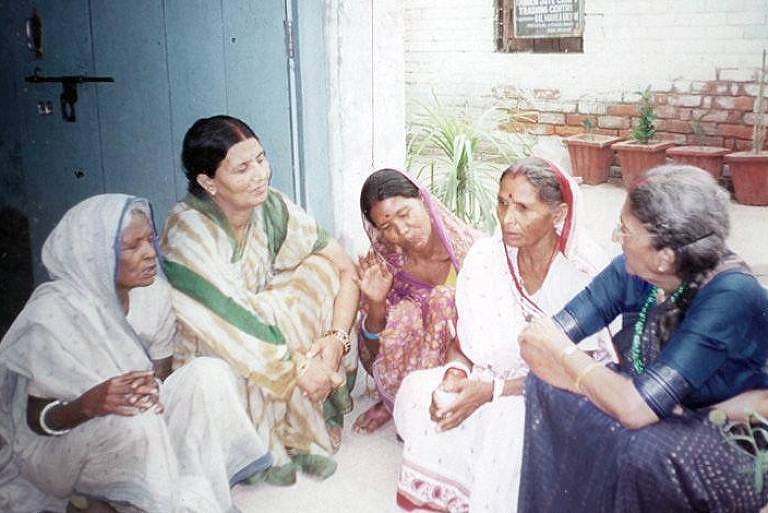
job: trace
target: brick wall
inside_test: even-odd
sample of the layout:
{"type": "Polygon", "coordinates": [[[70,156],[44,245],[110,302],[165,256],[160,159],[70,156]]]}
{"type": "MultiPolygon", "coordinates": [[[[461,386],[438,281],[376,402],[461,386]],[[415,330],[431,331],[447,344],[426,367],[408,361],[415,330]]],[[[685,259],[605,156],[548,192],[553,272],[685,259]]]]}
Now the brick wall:
{"type": "MultiPolygon", "coordinates": [[[[752,111],[758,87],[755,81],[720,80],[717,76],[714,80],[698,82],[677,81],[667,90],[654,90],[653,95],[657,117],[656,126],[658,139],[674,141],[679,144],[721,146],[739,151],[750,149],[755,116],[752,111]]],[[[533,91],[533,100],[522,97],[515,91],[510,92],[504,103],[525,113],[526,121],[504,122],[499,124],[499,129],[510,132],[525,132],[537,135],[549,135],[566,136],[583,133],[585,120],[591,120],[596,133],[629,137],[638,120],[638,109],[633,97],[632,102],[588,101],[561,101],[559,89],[541,89],[533,91]]]]}
{"type": "Polygon", "coordinates": [[[748,142],[754,120],[750,112],[756,88],[753,81],[762,48],[768,47],[768,0],[585,0],[584,54],[504,54],[495,51],[494,28],[494,0],[409,0],[403,3],[405,22],[405,75],[409,117],[416,111],[415,102],[431,102],[434,95],[445,106],[458,108],[468,102],[479,112],[493,106],[511,109],[518,107],[533,112],[537,122],[524,125],[494,122],[489,128],[500,126],[505,130],[525,128],[538,135],[567,135],[581,131],[583,116],[595,117],[600,132],[626,134],[636,119],[637,92],[649,85],[655,93],[659,116],[658,129],[660,137],[687,143],[694,141],[694,124],[704,133],[700,142],[742,149],[748,142]]]}

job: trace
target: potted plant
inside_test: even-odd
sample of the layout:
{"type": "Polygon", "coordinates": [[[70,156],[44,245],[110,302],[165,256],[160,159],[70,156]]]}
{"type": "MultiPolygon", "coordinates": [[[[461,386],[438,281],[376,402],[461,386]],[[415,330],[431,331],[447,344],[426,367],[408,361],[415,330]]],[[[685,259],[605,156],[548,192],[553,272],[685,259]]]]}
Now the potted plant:
{"type": "Polygon", "coordinates": [[[640,174],[653,167],[664,164],[666,160],[666,150],[676,143],[669,141],[660,141],[653,139],[656,133],[655,124],[656,116],[653,103],[652,93],[649,85],[644,91],[640,92],[639,113],[639,121],[632,134],[633,140],[620,142],[613,144],[612,148],[617,152],[622,170],[622,176],[625,187],[629,187],[640,174]]]}
{"type": "Polygon", "coordinates": [[[696,166],[709,172],[716,179],[721,178],[724,156],[731,151],[723,147],[708,146],[701,144],[701,140],[704,134],[701,121],[705,114],[702,114],[693,121],[693,127],[694,135],[698,144],[697,145],[673,147],[667,149],[666,154],[673,161],[678,163],[696,166]]]}
{"type": "Polygon", "coordinates": [[[593,133],[594,123],[591,118],[585,118],[582,124],[585,129],[585,133],[564,138],[563,142],[567,147],[574,176],[582,177],[584,183],[592,185],[607,181],[614,155],[611,145],[622,140],[624,138],[593,133]]]}
{"type": "Polygon", "coordinates": [[[758,80],[758,91],[753,110],[755,118],[751,152],[737,152],[726,155],[725,159],[729,166],[731,172],[735,197],[738,202],[750,205],[768,205],[768,151],[763,151],[766,133],[765,116],[766,50],[763,50],[762,64],[758,80]]]}

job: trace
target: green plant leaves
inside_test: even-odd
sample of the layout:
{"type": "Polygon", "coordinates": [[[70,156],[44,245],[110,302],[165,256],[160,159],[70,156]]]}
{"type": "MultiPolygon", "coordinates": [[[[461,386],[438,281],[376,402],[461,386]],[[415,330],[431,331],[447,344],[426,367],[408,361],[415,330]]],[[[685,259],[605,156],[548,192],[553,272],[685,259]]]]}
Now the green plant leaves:
{"type": "Polygon", "coordinates": [[[500,109],[488,109],[475,119],[471,119],[469,106],[465,106],[464,113],[456,114],[444,108],[435,97],[433,105],[417,104],[418,109],[410,122],[407,151],[407,169],[423,184],[450,210],[465,222],[491,233],[496,223],[495,203],[500,173],[513,161],[525,156],[529,151],[526,144],[520,140],[515,143],[505,140],[481,127],[486,118],[500,109]]]}

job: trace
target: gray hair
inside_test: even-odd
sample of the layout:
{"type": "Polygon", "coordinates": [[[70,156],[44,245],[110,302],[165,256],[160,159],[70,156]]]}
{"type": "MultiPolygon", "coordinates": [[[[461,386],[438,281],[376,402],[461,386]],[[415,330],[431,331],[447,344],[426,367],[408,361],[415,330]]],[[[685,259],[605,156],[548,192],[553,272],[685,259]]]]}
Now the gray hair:
{"type": "Polygon", "coordinates": [[[729,210],[730,195],[707,172],[693,166],[671,164],[659,166],[648,171],[635,182],[628,195],[630,212],[641,221],[652,236],[653,245],[656,249],[669,248],[675,252],[677,275],[687,281],[710,270],[717,265],[726,251],[726,240],[730,229],[729,210]]]}
{"type": "Polygon", "coordinates": [[[518,161],[508,167],[502,174],[500,178],[500,183],[506,177],[524,176],[527,180],[538,193],[539,200],[553,209],[564,202],[564,196],[556,173],[546,161],[537,157],[530,157],[518,161]]]}

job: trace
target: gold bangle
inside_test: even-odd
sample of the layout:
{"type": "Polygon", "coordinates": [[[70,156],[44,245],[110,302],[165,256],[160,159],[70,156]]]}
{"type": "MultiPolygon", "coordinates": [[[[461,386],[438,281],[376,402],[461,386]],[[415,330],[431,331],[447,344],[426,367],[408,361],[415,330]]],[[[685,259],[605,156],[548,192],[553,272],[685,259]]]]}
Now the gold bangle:
{"type": "Polygon", "coordinates": [[[593,371],[603,365],[599,362],[594,361],[586,366],[578,375],[575,380],[575,388],[579,393],[583,393],[581,386],[582,381],[593,371]]]}
{"type": "Polygon", "coordinates": [[[347,354],[351,349],[351,343],[350,338],[348,332],[340,329],[332,329],[322,334],[322,337],[333,335],[336,339],[342,343],[343,347],[343,354],[347,354]]]}

